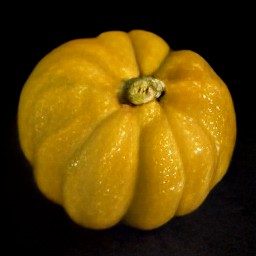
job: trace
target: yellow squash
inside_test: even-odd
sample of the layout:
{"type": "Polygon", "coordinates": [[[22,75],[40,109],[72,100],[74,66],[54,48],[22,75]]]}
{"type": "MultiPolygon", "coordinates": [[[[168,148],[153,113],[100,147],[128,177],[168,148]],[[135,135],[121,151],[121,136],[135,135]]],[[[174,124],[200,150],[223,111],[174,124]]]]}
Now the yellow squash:
{"type": "Polygon", "coordinates": [[[236,136],[236,122],[233,102],[227,87],[204,59],[194,52],[187,50],[172,51],[165,41],[153,33],[141,30],[134,30],[128,33],[119,31],[105,32],[94,38],[72,40],[56,48],[39,62],[24,85],[20,98],[18,113],[18,128],[21,147],[26,157],[33,167],[35,179],[39,188],[46,197],[64,207],[70,217],[78,224],[93,229],[102,229],[110,227],[121,221],[136,228],[147,230],[156,228],[164,224],[174,217],[190,213],[199,207],[216,184],[222,179],[228,168],[234,148],[236,136]]]}

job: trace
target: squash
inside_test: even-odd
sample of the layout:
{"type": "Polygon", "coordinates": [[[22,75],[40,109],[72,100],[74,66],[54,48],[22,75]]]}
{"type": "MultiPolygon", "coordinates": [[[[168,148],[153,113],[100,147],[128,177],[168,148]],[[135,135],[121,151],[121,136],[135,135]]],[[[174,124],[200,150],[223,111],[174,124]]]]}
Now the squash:
{"type": "Polygon", "coordinates": [[[93,229],[103,229],[112,227],[121,221],[127,225],[144,230],[150,230],[162,226],[174,217],[189,214],[200,206],[217,183],[221,181],[230,164],[236,140],[236,117],[232,98],[227,86],[202,57],[190,50],[172,50],[163,39],[151,32],[142,30],[133,30],[129,32],[115,31],[104,32],[95,38],[75,39],[61,45],[45,56],[36,66],[27,80],[21,92],[18,110],[18,129],[21,148],[32,167],[36,183],[43,194],[52,201],[62,206],[73,221],[85,227],[93,229]]]}

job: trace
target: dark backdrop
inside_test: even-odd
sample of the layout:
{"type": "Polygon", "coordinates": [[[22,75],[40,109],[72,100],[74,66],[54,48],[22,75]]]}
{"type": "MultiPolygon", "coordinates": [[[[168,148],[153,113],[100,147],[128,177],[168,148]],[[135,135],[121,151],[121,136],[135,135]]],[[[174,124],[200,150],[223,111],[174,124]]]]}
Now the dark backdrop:
{"type": "Polygon", "coordinates": [[[2,66],[1,103],[3,135],[2,167],[4,191],[2,212],[4,216],[2,220],[4,237],[3,244],[8,249],[3,255],[12,255],[13,251],[43,255],[75,256],[80,255],[175,255],[255,255],[255,173],[256,169],[255,112],[254,88],[255,82],[255,64],[253,38],[255,31],[251,7],[245,4],[226,6],[210,3],[196,7],[183,4],[177,7],[171,3],[149,3],[138,9],[138,4],[126,2],[111,6],[98,3],[89,5],[85,1],[84,6],[68,5],[64,12],[63,5],[55,7],[49,6],[16,4],[2,9],[4,15],[1,24],[2,66]],[[191,49],[204,57],[227,84],[233,98],[237,115],[238,136],[233,158],[227,174],[221,182],[216,186],[202,206],[192,214],[180,218],[176,218],[157,230],[146,232],[136,230],[120,225],[104,231],[93,231],[79,227],[69,220],[62,208],[46,200],[37,189],[34,183],[31,170],[19,148],[16,123],[17,108],[21,89],[32,69],[42,57],[55,47],[69,40],[84,37],[94,37],[104,31],[115,30],[129,31],[133,29],[143,29],[151,31],[164,38],[174,50],[191,49]]]}

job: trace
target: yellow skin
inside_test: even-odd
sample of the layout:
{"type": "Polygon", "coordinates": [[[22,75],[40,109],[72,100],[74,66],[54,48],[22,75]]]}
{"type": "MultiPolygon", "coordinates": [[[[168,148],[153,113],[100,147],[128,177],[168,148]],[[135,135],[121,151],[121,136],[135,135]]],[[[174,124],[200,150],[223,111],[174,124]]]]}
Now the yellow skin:
{"type": "Polygon", "coordinates": [[[79,39],[68,42],[55,49],[39,62],[28,79],[21,93],[18,114],[18,124],[20,141],[23,152],[33,167],[35,179],[39,188],[46,197],[63,206],[74,221],[85,227],[96,229],[102,229],[110,227],[122,220],[128,225],[145,230],[154,229],[164,224],[174,217],[190,213],[200,206],[214,186],[222,179],[228,168],[234,148],[236,136],[236,126],[235,113],[231,97],[227,87],[204,59],[194,52],[186,50],[172,51],[163,39],[152,33],[140,30],[134,30],[128,33],[117,31],[103,33],[95,38],[79,39]],[[158,99],[153,99],[147,103],[136,105],[121,101],[126,81],[137,77],[154,77],[165,84],[165,94],[158,99]]]}

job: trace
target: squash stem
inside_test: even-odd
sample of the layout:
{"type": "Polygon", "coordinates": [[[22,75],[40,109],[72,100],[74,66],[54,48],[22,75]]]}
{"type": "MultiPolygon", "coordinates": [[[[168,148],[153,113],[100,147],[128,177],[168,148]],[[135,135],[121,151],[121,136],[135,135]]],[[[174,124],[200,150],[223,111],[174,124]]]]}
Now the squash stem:
{"type": "Polygon", "coordinates": [[[137,78],[132,78],[125,82],[124,89],[124,96],[126,100],[130,103],[134,105],[139,105],[147,103],[152,101],[160,97],[163,93],[165,89],[165,85],[164,82],[158,79],[151,77],[141,77],[137,78]]]}

